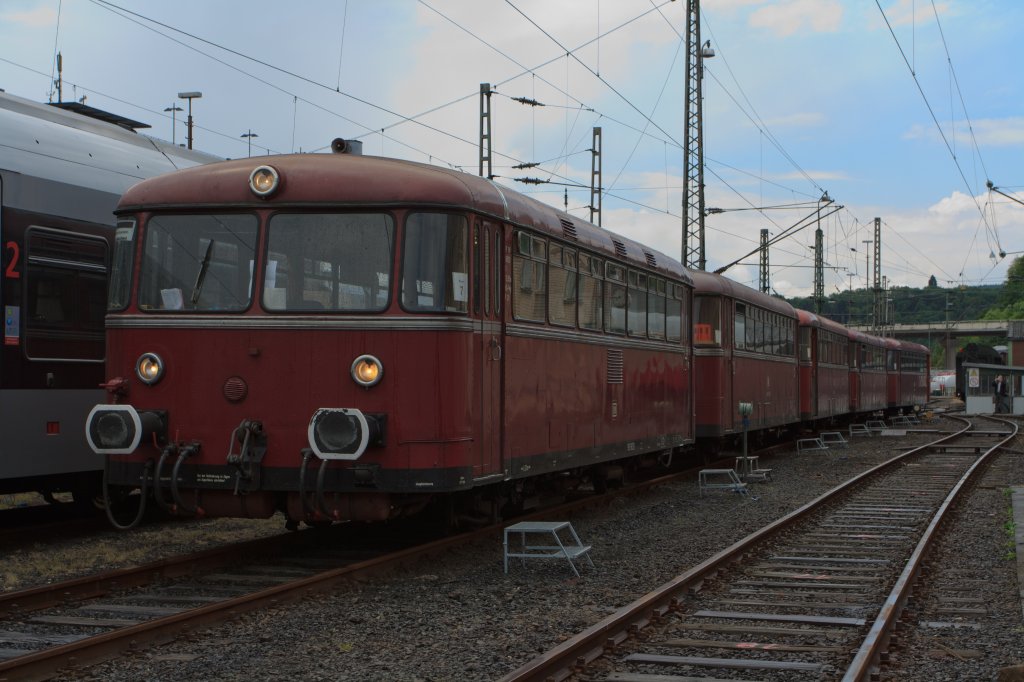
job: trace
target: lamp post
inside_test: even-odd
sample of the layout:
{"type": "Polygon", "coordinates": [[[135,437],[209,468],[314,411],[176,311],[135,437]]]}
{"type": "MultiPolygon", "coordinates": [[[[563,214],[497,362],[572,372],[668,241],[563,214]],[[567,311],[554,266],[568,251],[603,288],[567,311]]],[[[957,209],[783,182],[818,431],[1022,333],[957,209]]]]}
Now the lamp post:
{"type": "Polygon", "coordinates": [[[254,133],[249,129],[247,133],[239,135],[242,138],[247,138],[248,144],[248,156],[251,157],[251,150],[252,144],[251,142],[252,138],[258,137],[258,134],[254,133]]]}
{"type": "Polygon", "coordinates": [[[164,109],[163,112],[172,112],[172,144],[176,144],[176,112],[183,111],[183,109],[172,103],[172,106],[164,109]]]}
{"type": "Polygon", "coordinates": [[[747,438],[750,421],[750,417],[753,411],[753,404],[749,402],[738,402],[738,410],[741,417],[743,429],[743,440],[742,459],[740,476],[743,480],[751,475],[751,471],[750,462],[748,458],[748,453],[747,438]]]}
{"type": "Polygon", "coordinates": [[[178,95],[179,98],[188,100],[188,111],[187,128],[188,132],[187,143],[187,149],[193,149],[193,128],[192,105],[192,100],[198,98],[202,98],[202,93],[198,91],[190,91],[188,92],[179,92],[178,95]]]}

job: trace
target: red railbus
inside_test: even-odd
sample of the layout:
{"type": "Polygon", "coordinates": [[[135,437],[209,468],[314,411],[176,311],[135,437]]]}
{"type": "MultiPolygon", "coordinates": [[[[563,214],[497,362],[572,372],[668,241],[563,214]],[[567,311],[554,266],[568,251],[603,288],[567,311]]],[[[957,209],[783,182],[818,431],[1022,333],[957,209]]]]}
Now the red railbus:
{"type": "Polygon", "coordinates": [[[850,372],[851,400],[852,411],[858,413],[867,413],[886,409],[888,405],[887,393],[888,389],[886,367],[886,340],[857,331],[850,330],[851,362],[850,372]]]}
{"type": "Polygon", "coordinates": [[[829,319],[804,310],[798,310],[799,322],[799,338],[798,342],[800,369],[800,418],[808,421],[844,415],[851,411],[851,385],[849,332],[845,327],[829,319]]]}
{"type": "Polygon", "coordinates": [[[694,287],[694,340],[697,434],[699,438],[716,438],[742,432],[743,426],[738,407],[741,402],[752,404],[749,428],[757,430],[781,427],[799,422],[799,406],[796,349],[797,313],[787,302],[741,285],[721,276],[704,272],[693,272],[694,287]]]}
{"type": "Polygon", "coordinates": [[[659,460],[694,441],[690,339],[691,279],[683,266],[658,252],[478,177],[425,164],[344,154],[307,154],[225,162],[141,182],[122,197],[108,316],[107,404],[96,405],[85,427],[92,447],[105,456],[108,485],[142,489],[168,510],[203,515],[265,517],[281,510],[291,523],[346,519],[372,521],[413,513],[441,497],[459,514],[483,514],[507,504],[522,506],[545,490],[589,480],[599,487],[629,467],[659,460]]]}
{"type": "Polygon", "coordinates": [[[905,341],[898,341],[899,391],[896,400],[896,407],[903,408],[922,407],[929,399],[930,354],[926,346],[905,341]]]}

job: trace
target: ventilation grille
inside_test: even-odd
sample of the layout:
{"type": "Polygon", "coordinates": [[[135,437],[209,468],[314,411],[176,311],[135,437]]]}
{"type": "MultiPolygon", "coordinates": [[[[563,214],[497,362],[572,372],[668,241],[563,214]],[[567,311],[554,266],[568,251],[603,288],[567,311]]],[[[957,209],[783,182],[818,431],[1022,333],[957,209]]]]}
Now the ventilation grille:
{"type": "Polygon", "coordinates": [[[563,229],[563,233],[566,238],[574,241],[578,240],[577,232],[575,226],[571,221],[564,219],[560,219],[561,224],[563,229]]]}
{"type": "Polygon", "coordinates": [[[651,252],[644,251],[644,256],[645,254],[647,264],[651,267],[657,267],[657,262],[655,257],[651,252]]]}
{"type": "Polygon", "coordinates": [[[248,388],[246,383],[241,377],[233,376],[226,380],[223,389],[223,393],[226,399],[231,402],[238,402],[242,400],[246,397],[248,388]]]}
{"type": "Polygon", "coordinates": [[[625,247],[623,243],[618,240],[612,239],[614,246],[616,255],[621,258],[625,259],[627,255],[625,247]]]}
{"type": "Polygon", "coordinates": [[[623,384],[624,369],[623,352],[620,350],[613,350],[609,349],[607,352],[607,380],[609,384],[623,384]]]}

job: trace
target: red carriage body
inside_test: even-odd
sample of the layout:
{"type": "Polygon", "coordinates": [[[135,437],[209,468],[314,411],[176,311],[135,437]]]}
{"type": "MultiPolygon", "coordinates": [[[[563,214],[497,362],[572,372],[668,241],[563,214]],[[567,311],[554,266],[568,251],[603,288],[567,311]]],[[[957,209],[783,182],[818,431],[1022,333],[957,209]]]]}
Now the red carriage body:
{"type": "Polygon", "coordinates": [[[850,330],[849,335],[854,361],[850,367],[851,381],[850,379],[852,411],[856,413],[864,413],[884,410],[887,406],[887,376],[885,364],[887,343],[881,338],[850,330]]]}
{"type": "Polygon", "coordinates": [[[847,328],[829,319],[804,310],[798,310],[799,326],[800,418],[809,421],[846,414],[851,411],[851,374],[849,366],[850,345],[847,328]]]}
{"type": "Polygon", "coordinates": [[[898,406],[902,408],[920,407],[926,404],[929,398],[930,354],[928,348],[922,345],[904,341],[899,341],[899,370],[900,374],[898,406]]]}
{"type": "Polygon", "coordinates": [[[694,441],[690,364],[691,281],[683,266],[647,248],[478,177],[422,164],[362,156],[310,154],[232,161],[164,176],[138,184],[123,196],[108,317],[108,405],[96,405],[86,426],[91,445],[106,456],[110,484],[150,487],[165,507],[209,515],[265,517],[280,509],[294,520],[351,519],[378,520],[417,510],[440,493],[490,491],[493,499],[526,494],[523,482],[545,474],[572,471],[586,475],[616,460],[667,451],[694,441]]]}
{"type": "Polygon", "coordinates": [[[797,317],[795,310],[787,303],[734,282],[721,276],[703,272],[692,272],[694,283],[694,331],[696,426],[698,437],[714,438],[741,432],[743,427],[738,408],[740,402],[751,403],[750,429],[762,429],[786,425],[798,421],[798,386],[795,344],[797,317]]]}

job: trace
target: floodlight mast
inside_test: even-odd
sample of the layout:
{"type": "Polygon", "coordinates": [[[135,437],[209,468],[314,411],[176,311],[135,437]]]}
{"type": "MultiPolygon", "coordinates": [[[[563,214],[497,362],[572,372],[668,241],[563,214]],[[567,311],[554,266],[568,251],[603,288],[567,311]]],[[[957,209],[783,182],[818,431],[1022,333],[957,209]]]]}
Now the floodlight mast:
{"type": "Polygon", "coordinates": [[[192,99],[202,98],[202,93],[198,91],[189,91],[185,92],[179,92],[178,97],[182,99],[186,99],[188,103],[187,136],[187,148],[191,150],[193,147],[193,128],[192,105],[192,99]]]}

